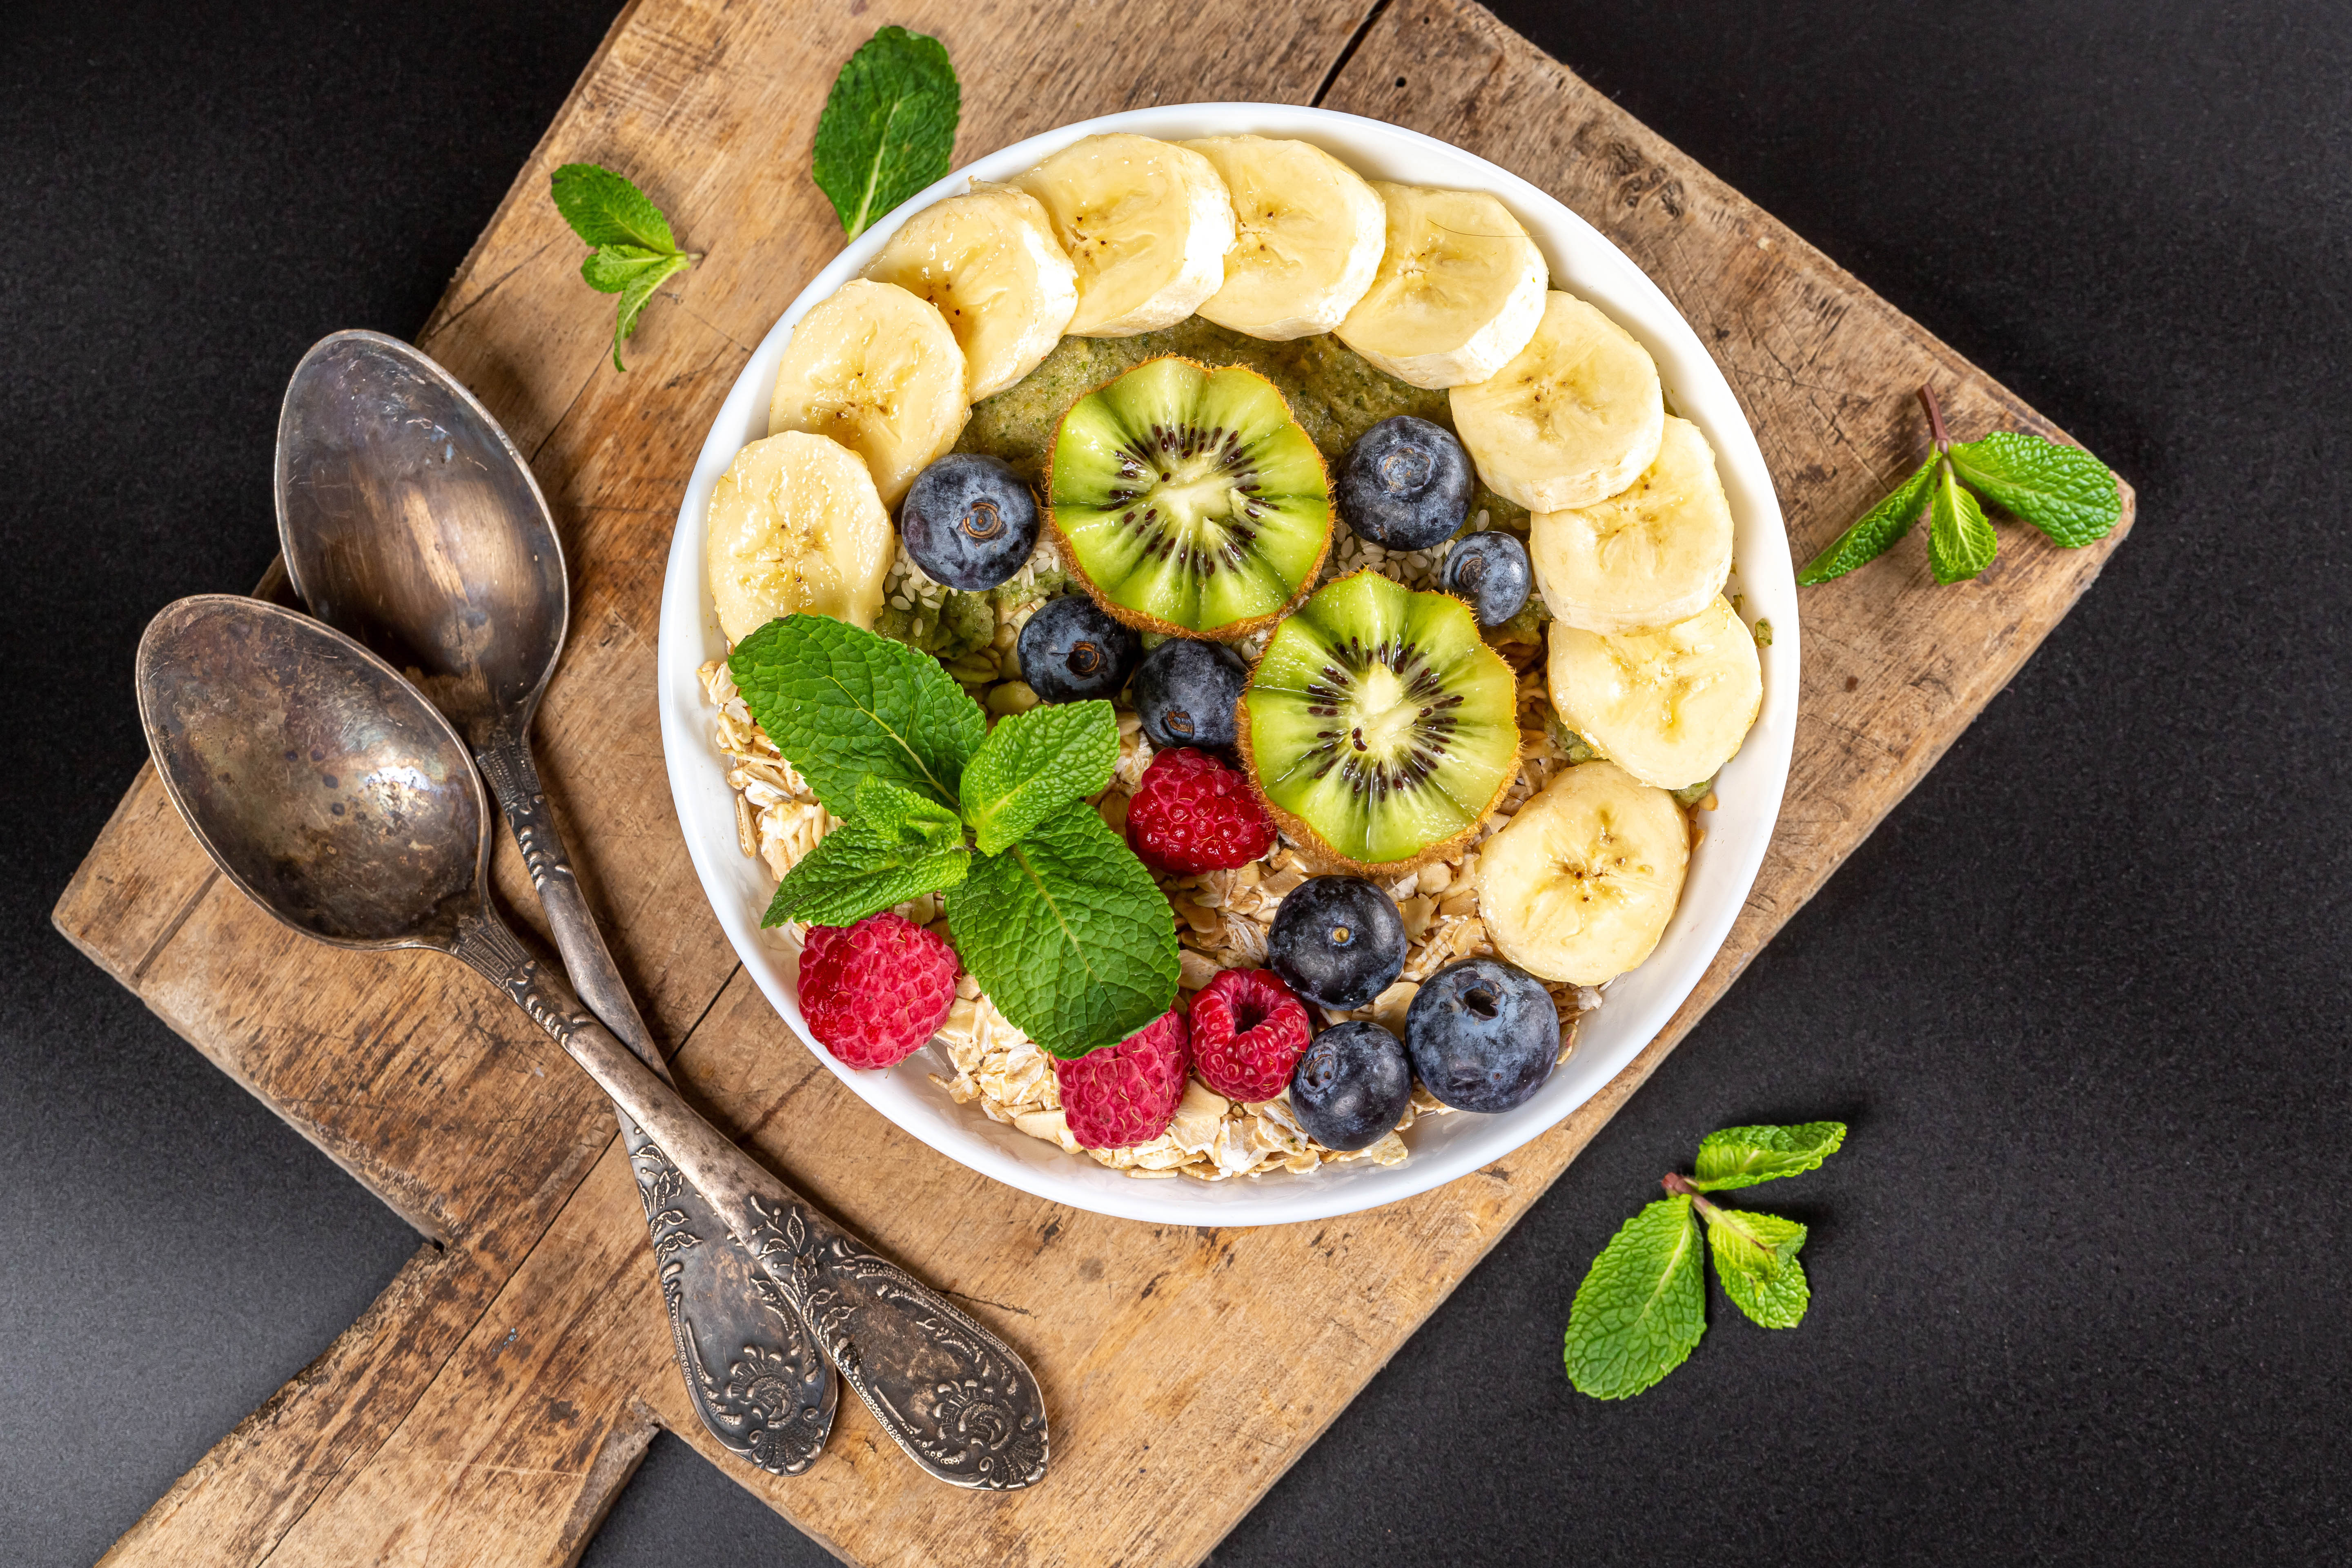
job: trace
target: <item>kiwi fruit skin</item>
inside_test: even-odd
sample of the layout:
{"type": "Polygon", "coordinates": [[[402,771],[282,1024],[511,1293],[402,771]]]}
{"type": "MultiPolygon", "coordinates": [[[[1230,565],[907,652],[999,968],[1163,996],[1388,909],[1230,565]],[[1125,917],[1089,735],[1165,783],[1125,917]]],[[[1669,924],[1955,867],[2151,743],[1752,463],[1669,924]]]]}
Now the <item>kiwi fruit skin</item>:
{"type": "MultiPolygon", "coordinates": [[[[1283,835],[1318,872],[1339,872],[1377,879],[1397,879],[1436,862],[1454,859],[1470,842],[1517,778],[1522,748],[1517,738],[1516,710],[1511,729],[1515,737],[1509,756],[1503,760],[1493,792],[1459,829],[1420,848],[1409,856],[1391,860],[1368,861],[1348,855],[1330,843],[1314,824],[1276,802],[1265,788],[1255,747],[1255,726],[1251,700],[1264,660],[1262,657],[1236,705],[1236,744],[1250,787],[1283,835]]],[[[1457,596],[1431,591],[1404,590],[1454,601],[1475,626],[1475,612],[1457,596]]],[[[1325,585],[1326,589],[1355,578],[1385,576],[1369,569],[1325,585]]],[[[1508,667],[1481,641],[1484,657],[1494,659],[1508,679],[1508,667]]]]}
{"type": "MultiPolygon", "coordinates": [[[[1203,628],[1192,628],[1118,602],[1094,580],[1051,500],[1055,492],[1053,470],[1061,422],[1056,420],[1055,437],[1046,444],[1039,493],[1046,500],[1045,521],[1070,574],[1107,614],[1139,632],[1233,643],[1282,620],[1307,597],[1329,553],[1336,530],[1336,515],[1328,509],[1320,542],[1308,566],[1286,600],[1265,614],[1203,628]]],[[[1081,403],[1149,365],[1167,361],[1189,366],[1207,376],[1221,369],[1240,371],[1263,383],[1296,426],[1287,397],[1262,374],[1245,365],[1212,367],[1183,355],[1169,354],[1142,362],[1088,389],[1064,409],[1064,418],[1081,403]]],[[[1310,440],[1308,447],[1328,497],[1328,464],[1310,440]]]]}

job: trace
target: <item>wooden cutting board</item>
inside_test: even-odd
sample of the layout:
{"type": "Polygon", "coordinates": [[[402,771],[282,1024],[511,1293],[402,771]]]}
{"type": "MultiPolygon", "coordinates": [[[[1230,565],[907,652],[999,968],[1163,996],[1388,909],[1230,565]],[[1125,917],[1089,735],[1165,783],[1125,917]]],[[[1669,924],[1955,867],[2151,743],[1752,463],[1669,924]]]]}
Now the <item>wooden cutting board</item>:
{"type": "MultiPolygon", "coordinates": [[[[1049,1480],[1011,1496],[958,1493],[925,1479],[846,1401],[825,1458],[797,1480],[760,1476],[713,1449],[685,1404],[612,1117],[591,1086],[499,995],[446,959],[341,953],[295,938],[221,882],[143,771],[55,910],[58,926],[194,1044],[412,1221],[428,1239],[367,1314],[216,1447],[121,1540],[109,1563],[569,1563],[663,1426],[836,1552],[855,1563],[1193,1563],[1206,1553],[1561,1171],[1770,937],[1920,777],[2085,589],[2127,530],[2072,553],[2009,525],[1999,562],[1973,585],[1935,589],[1918,545],[1804,599],[1802,713],[1785,807],[1769,857],[1725,949],[1672,1026],[1592,1103],[1509,1158],[1410,1202],[1328,1223],[1248,1230],[1154,1227],[1066,1210],[987,1182],[897,1131],[838,1085],[767,1008],[707,910],[671,814],[656,723],[653,628],[671,524],[702,437],[750,349],[842,238],[807,170],[813,129],[834,69],[884,21],[942,37],[966,89],[958,162],[1076,119],[1146,104],[1214,99],[1316,102],[1433,132],[1531,179],[1597,225],[1661,283],[1714,352],[1759,432],[1801,560],[1885,491],[1925,449],[1913,389],[1932,377],[1958,432],[2052,427],[2006,391],[1576,78],[1464,0],[1182,0],[1183,26],[1139,27],[1135,5],[905,0],[891,6],[639,0],[622,16],[417,341],[478,393],[534,462],[576,572],[572,644],[540,719],[542,768],[618,958],[693,1098],[782,1173],[1017,1344],[1045,1382],[1055,1429],[1049,1480]],[[551,168],[579,159],[630,172],[708,257],[648,310],[623,376],[609,363],[610,304],[581,285],[578,247],[544,195],[551,168]]],[[[507,908],[536,921],[518,861],[503,843],[497,874],[507,908]]]]}

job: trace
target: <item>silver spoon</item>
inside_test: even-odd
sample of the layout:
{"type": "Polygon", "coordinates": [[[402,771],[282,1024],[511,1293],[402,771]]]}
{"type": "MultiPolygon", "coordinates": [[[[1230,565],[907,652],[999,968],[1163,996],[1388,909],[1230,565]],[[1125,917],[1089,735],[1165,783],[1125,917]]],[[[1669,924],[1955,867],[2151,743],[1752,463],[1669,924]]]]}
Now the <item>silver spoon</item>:
{"type": "Polygon", "coordinates": [[[1044,1478],[1049,1447],[1042,1392],[1025,1363],[991,1332],[808,1205],[709,1123],[582,1006],[561,974],[532,959],[490,906],[488,879],[493,829],[482,784],[455,729],[394,668],[351,639],[289,609],[235,595],[201,595],[166,605],[142,637],[135,671],[142,719],[159,775],[187,825],[226,877],[280,921],[323,942],[356,949],[423,948],[452,953],[499,985],[570,1054],[709,1205],[798,1315],[881,1426],[929,1474],[958,1486],[1011,1490],[1044,1478]]]}
{"type": "MultiPolygon", "coordinates": [[[[276,465],[277,513],[289,581],[314,615],[403,668],[458,730],[499,802],[545,911],[564,967],[590,1008],[659,1077],[668,1069],[613,959],[576,879],[541,787],[527,733],[540,699],[560,659],[568,627],[568,578],[560,542],[535,478],[496,422],[456,380],[411,345],[371,331],[342,331],[316,343],[295,370],[282,405],[276,465]]],[[[766,1279],[638,1128],[623,1117],[622,1127],[643,1202],[682,1378],[699,1418],[720,1444],[772,1474],[799,1474],[814,1461],[828,1433],[838,1392],[826,1364],[766,1279]]]]}

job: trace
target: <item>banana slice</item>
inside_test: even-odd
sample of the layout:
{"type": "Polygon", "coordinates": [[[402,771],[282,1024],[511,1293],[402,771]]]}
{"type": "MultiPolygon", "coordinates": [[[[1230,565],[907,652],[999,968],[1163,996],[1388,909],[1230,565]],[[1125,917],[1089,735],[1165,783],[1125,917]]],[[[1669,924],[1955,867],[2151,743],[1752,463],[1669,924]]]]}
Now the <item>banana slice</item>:
{"type": "Polygon", "coordinates": [[[1690,855],[1688,821],[1666,791],[1644,784],[1607,761],[1574,766],[1520,808],[1507,826],[1481,846],[1477,876],[1480,917],[1502,957],[1545,980],[1598,986],[1639,965],[1651,954],[1676,908],[1690,855]]]}
{"type": "Polygon", "coordinates": [[[1590,507],[1538,513],[1532,518],[1529,548],[1537,586],[1554,616],[1572,626],[1597,632],[1620,633],[1670,626],[1696,616],[1725,587],[1735,545],[1733,520],[1710,447],[1694,424],[1668,416],[1657,456],[1627,489],[1590,507]]]}
{"type": "Polygon", "coordinates": [[[1538,247],[1500,200],[1483,193],[1430,189],[1374,182],[1385,207],[1384,253],[1372,284],[1336,330],[1342,342],[1374,366],[1419,388],[1442,388],[1484,381],[1525,349],[1542,314],[1549,271],[1538,247]]]}
{"type": "Polygon", "coordinates": [[[965,397],[975,403],[1026,376],[1059,342],[1076,308],[1076,271],[1055,238],[1045,208],[1034,197],[1009,186],[977,184],[970,195],[941,200],[908,219],[865,272],[867,279],[905,288],[939,310],[966,356],[965,397]]]}
{"type": "Polygon", "coordinates": [[[1244,135],[1202,139],[1181,143],[1213,163],[1230,193],[1237,235],[1224,260],[1223,284],[1195,313],[1216,324],[1268,341],[1287,341],[1334,330],[1370,287],[1387,243],[1384,203],[1368,184],[1332,155],[1307,142],[1244,135]]]}
{"type": "Polygon", "coordinates": [[[1522,350],[1491,376],[1472,385],[1456,385],[1449,397],[1458,433],[1488,488],[1535,513],[1590,506],[1627,488],[1658,455],[1664,418],[1659,377],[1653,359],[1637,341],[1591,304],[1555,290],[1544,300],[1540,323],[1522,350]]]}
{"type": "Polygon", "coordinates": [[[894,508],[918,473],[952,447],[969,415],[963,353],[938,309],[905,289],[887,283],[854,279],[808,311],[796,325],[782,359],[771,405],[770,434],[801,431],[830,437],[863,458],[884,506],[894,508]]]}
{"type": "Polygon", "coordinates": [[[1191,315],[1220,289],[1234,230],[1233,205],[1214,166],[1198,152],[1131,133],[1090,135],[1060,151],[1013,183],[1043,204],[1062,247],[1076,269],[1077,303],[1066,331],[1087,337],[1125,337],[1171,326],[1191,315]]]}
{"type": "Polygon", "coordinates": [[[714,488],[707,516],[706,564],[720,626],[731,644],[774,618],[798,612],[825,615],[869,630],[882,602],[885,582],[896,551],[892,528],[866,464],[854,451],[825,437],[791,431],[753,442],[741,450],[714,488]]]}
{"type": "Polygon", "coordinates": [[[1549,676],[1552,704],[1565,724],[1586,738],[1595,751],[1646,784],[1672,790],[1710,779],[1737,753],[1760,710],[1760,662],[1753,635],[1719,594],[1697,616],[1658,630],[1619,635],[1595,634],[1555,621],[1550,633],[1549,676]]]}

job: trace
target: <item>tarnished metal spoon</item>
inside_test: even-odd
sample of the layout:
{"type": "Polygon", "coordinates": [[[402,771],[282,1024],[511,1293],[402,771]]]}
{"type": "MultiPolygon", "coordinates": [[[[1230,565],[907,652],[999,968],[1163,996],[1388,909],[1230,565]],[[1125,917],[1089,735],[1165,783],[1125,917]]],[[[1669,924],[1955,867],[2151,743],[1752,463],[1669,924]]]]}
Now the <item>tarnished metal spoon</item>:
{"type": "MultiPolygon", "coordinates": [[[[580,888],[538,777],[528,729],[569,630],[568,579],[560,542],[534,477],[500,428],[461,385],[411,345],[373,332],[347,331],[322,339],[296,368],[282,406],[275,479],[279,529],[289,580],[314,614],[402,667],[459,731],[504,810],[567,970],[590,1008],[657,1075],[667,1067],[613,960],[580,888]]],[[[772,1289],[625,1118],[623,1125],[647,1216],[682,1377],[699,1416],[720,1443],[772,1473],[796,1474],[812,1462],[829,1426],[835,1394],[829,1373],[772,1289]],[[779,1403],[778,1392],[813,1375],[815,1423],[798,1401],[779,1403]]]]}
{"type": "MultiPolygon", "coordinates": [[[[298,364],[282,404],[276,464],[276,509],[289,581],[313,614],[399,666],[457,728],[505,812],[571,980],[593,1012],[658,1076],[667,1066],[617,969],[580,887],[540,781],[528,733],[539,700],[560,659],[569,624],[568,579],[560,541],[535,478],[494,419],[446,372],[406,342],[356,330],[325,337],[298,364]]],[[[647,1221],[682,1378],[699,1418],[721,1445],[773,1474],[798,1474],[812,1463],[829,1428],[836,1392],[830,1373],[773,1289],[626,1117],[622,1123],[647,1221]]]]}
{"type": "MultiPolygon", "coordinates": [[[[350,949],[424,948],[452,953],[499,985],[583,1068],[772,1281],[884,1429],[930,1475],[957,1486],[1010,1490],[1044,1478],[1049,1446],[1040,1386],[1021,1358],[987,1330],[808,1205],[712,1126],[583,1008],[562,975],[533,960],[492,909],[488,879],[493,829],[482,784],[455,729],[391,666],[333,629],[286,608],[235,595],[203,595],[171,604],[149,626],[139,648],[135,678],[142,721],[159,775],[184,818],[226,878],[296,931],[350,949]]],[[[805,1379],[795,1389],[801,1422],[824,1419],[805,1379]]]]}

